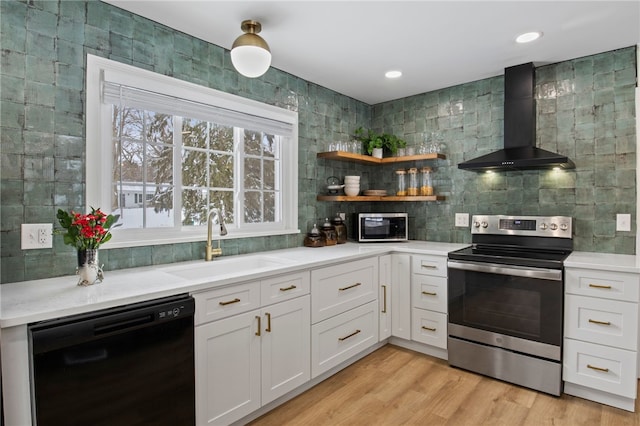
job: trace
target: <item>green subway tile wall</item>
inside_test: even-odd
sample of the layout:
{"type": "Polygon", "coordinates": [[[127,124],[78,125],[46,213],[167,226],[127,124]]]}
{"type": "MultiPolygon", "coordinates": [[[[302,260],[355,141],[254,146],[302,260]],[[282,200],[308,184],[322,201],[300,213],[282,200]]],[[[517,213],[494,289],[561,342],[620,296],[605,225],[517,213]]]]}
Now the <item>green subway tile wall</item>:
{"type": "MultiPolygon", "coordinates": [[[[576,162],[577,170],[559,173],[533,171],[500,173],[490,176],[457,170],[457,162],[497,149],[502,145],[503,79],[497,77],[371,106],[273,68],[259,79],[245,79],[232,68],[228,51],[99,1],[0,1],[0,76],[1,186],[0,191],[1,283],[73,274],[76,254],[56,236],[53,249],[20,251],[20,224],[53,221],[58,208],[84,209],[86,165],[84,161],[84,78],[86,53],[90,53],[238,95],[299,111],[299,224],[302,234],[296,235],[225,240],[222,244],[225,255],[299,246],[311,225],[340,211],[409,211],[411,219],[411,238],[436,241],[469,242],[469,229],[452,227],[454,212],[570,215],[576,219],[575,249],[621,253],[635,253],[636,164],[634,91],[636,62],[635,46],[538,68],[536,76],[538,105],[538,146],[567,154],[576,162]],[[340,203],[315,201],[329,176],[362,175],[362,189],[395,189],[394,166],[359,165],[315,158],[330,140],[345,140],[360,125],[394,133],[417,145],[428,132],[440,132],[448,159],[414,164],[434,166],[436,190],[447,200],[433,203],[340,203]],[[615,213],[632,213],[632,233],[615,232],[615,213]]],[[[204,258],[203,242],[103,250],[99,260],[110,270],[204,258]]]]}

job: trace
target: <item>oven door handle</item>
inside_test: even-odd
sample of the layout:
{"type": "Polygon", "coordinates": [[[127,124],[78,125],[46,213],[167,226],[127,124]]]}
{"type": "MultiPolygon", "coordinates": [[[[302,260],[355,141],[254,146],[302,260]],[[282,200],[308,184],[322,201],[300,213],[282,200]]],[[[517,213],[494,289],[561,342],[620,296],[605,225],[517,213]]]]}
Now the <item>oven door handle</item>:
{"type": "Polygon", "coordinates": [[[471,262],[461,262],[449,260],[447,264],[449,268],[470,271],[504,275],[525,277],[529,278],[562,281],[562,271],[556,269],[536,268],[524,267],[509,265],[489,263],[471,262]]]}

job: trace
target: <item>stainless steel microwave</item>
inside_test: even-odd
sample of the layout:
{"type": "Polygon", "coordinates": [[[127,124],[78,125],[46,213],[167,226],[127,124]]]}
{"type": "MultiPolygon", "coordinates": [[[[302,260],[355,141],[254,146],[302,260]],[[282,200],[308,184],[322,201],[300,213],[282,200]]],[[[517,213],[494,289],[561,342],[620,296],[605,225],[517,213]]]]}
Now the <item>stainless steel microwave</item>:
{"type": "Polygon", "coordinates": [[[381,242],[408,241],[408,213],[355,213],[353,216],[353,231],[354,239],[359,242],[381,242]]]}

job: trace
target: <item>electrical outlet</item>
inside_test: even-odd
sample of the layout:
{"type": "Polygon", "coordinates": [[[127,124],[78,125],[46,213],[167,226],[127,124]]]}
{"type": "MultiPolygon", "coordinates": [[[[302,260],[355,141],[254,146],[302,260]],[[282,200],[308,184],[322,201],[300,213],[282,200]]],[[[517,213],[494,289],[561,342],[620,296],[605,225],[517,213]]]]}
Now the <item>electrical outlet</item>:
{"type": "Polygon", "coordinates": [[[616,230],[619,231],[631,231],[631,214],[617,214],[616,219],[616,230]]]}
{"type": "Polygon", "coordinates": [[[455,226],[458,227],[468,227],[469,225],[469,214],[467,213],[456,213],[455,216],[455,226]]]}
{"type": "Polygon", "coordinates": [[[42,223],[38,224],[21,224],[21,250],[52,248],[52,223],[42,223]]]}

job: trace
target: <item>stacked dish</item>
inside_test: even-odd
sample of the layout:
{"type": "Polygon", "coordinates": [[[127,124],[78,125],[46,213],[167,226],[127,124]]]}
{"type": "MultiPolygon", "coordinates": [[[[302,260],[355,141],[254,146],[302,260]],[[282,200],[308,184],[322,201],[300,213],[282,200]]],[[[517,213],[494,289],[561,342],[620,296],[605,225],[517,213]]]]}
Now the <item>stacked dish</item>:
{"type": "Polygon", "coordinates": [[[360,176],[345,176],[344,181],[344,191],[347,196],[355,196],[359,195],[360,189],[360,176]]]}
{"type": "Polygon", "coordinates": [[[387,195],[387,191],[386,190],[382,190],[370,189],[371,190],[367,190],[363,191],[363,195],[368,196],[385,196],[387,195]]]}

